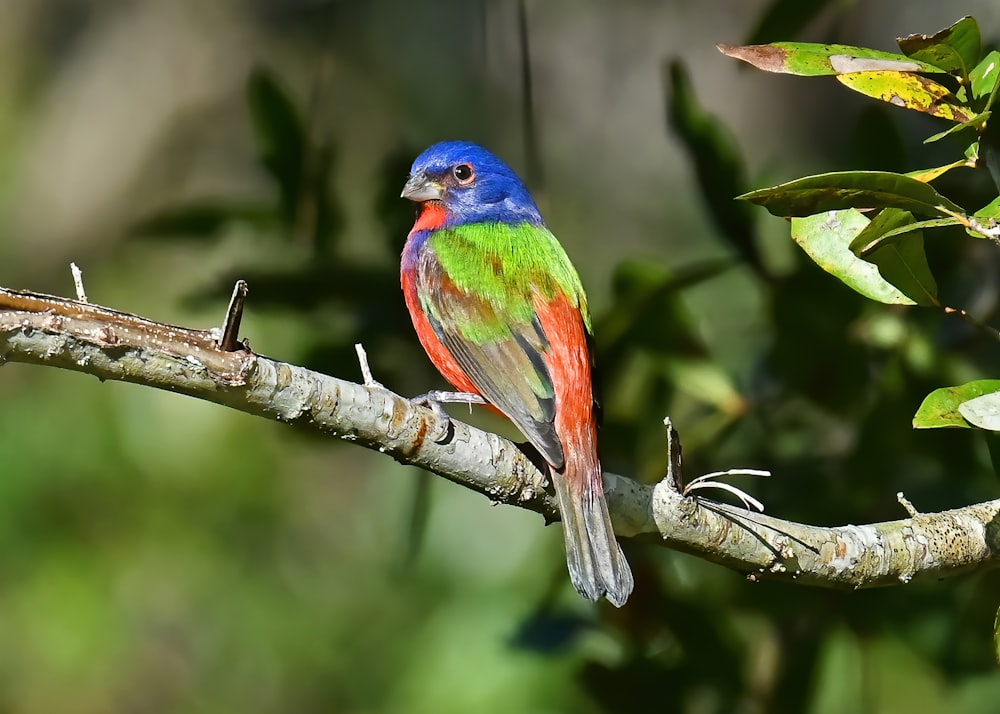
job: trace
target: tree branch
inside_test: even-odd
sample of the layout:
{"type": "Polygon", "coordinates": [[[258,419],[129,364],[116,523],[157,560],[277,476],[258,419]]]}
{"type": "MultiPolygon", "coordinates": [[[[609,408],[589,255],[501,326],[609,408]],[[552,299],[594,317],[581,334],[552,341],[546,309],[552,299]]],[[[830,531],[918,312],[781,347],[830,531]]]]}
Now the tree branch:
{"type": "MultiPolygon", "coordinates": [[[[226,350],[218,345],[222,335],[158,323],[84,302],[0,288],[0,365],[7,361],[48,365],[186,394],[259,416],[318,430],[392,456],[401,463],[419,466],[489,497],[492,501],[531,509],[551,520],[559,518],[554,498],[546,489],[546,476],[526,450],[507,440],[454,420],[445,425],[430,409],[417,406],[377,385],[362,386],[258,355],[237,342],[231,330],[225,330],[226,350]]],[[[940,578],[1000,564],[1000,500],[884,523],[828,528],[796,523],[685,495],[677,487],[680,477],[679,447],[668,428],[668,476],[653,487],[606,472],[605,487],[617,534],[661,542],[745,573],[752,580],[769,578],[837,588],[860,588],[905,583],[918,578],[940,578]]],[[[231,305],[226,324],[239,323],[231,305]]]]}

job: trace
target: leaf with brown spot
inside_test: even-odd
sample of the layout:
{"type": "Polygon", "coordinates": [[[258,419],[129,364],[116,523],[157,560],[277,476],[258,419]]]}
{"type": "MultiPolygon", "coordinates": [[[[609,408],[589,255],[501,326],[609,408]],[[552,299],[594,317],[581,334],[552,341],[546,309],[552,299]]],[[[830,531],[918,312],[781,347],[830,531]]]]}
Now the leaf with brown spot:
{"type": "Polygon", "coordinates": [[[786,42],[778,42],[769,44],[740,46],[717,44],[719,51],[728,56],[742,60],[764,71],[802,76],[817,76],[869,71],[885,71],[939,73],[946,71],[935,65],[909,58],[904,55],[848,45],[786,42]]]}
{"type": "Polygon", "coordinates": [[[836,79],[852,90],[894,105],[959,122],[967,122],[975,116],[975,112],[964,106],[957,100],[948,88],[928,78],[907,72],[891,71],[859,72],[838,75],[836,79]]]}

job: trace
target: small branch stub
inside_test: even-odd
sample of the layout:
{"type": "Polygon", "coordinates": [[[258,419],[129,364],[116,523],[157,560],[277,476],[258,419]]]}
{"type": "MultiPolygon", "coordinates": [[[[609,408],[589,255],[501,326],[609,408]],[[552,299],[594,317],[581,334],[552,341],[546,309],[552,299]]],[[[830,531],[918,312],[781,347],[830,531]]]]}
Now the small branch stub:
{"type": "Polygon", "coordinates": [[[236,282],[227,311],[218,347],[223,351],[230,353],[246,347],[239,342],[239,333],[246,297],[248,293],[248,284],[242,279],[236,282]]]}
{"type": "Polygon", "coordinates": [[[907,499],[902,491],[901,491],[896,494],[897,500],[904,508],[910,517],[914,517],[919,515],[919,511],[915,508],[911,502],[907,499]]]}
{"type": "Polygon", "coordinates": [[[682,462],[681,444],[678,433],[674,427],[669,416],[666,416],[663,421],[665,428],[667,464],[667,478],[673,486],[674,490],[683,492],[682,462]]]}
{"type": "Polygon", "coordinates": [[[88,303],[88,299],[84,288],[82,270],[73,262],[70,263],[71,272],[73,277],[77,300],[82,303],[88,303]]]}

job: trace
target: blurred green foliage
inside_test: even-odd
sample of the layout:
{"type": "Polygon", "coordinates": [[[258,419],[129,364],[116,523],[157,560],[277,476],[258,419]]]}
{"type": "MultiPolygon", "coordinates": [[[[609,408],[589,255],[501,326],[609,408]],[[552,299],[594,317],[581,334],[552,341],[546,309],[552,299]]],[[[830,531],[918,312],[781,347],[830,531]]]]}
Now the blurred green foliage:
{"type": "MultiPolygon", "coordinates": [[[[492,508],[481,498],[375,455],[178,396],[9,364],[0,371],[0,454],[0,710],[14,712],[543,712],[993,712],[1000,693],[993,640],[1000,582],[997,572],[873,591],[838,592],[748,581],[741,575],[647,543],[625,543],[638,585],[626,608],[593,607],[573,594],[566,577],[560,535],[532,514],[492,508]]],[[[670,414],[684,441],[687,476],[734,466],[769,468],[774,478],[743,485],[781,517],[819,524],[860,523],[903,517],[894,495],[901,490],[924,512],[995,498],[996,480],[985,435],[968,430],[913,431],[910,422],[922,397],[936,387],[996,374],[998,343],[964,322],[934,311],[873,304],[822,272],[803,252],[777,249],[763,214],[728,199],[771,178],[751,160],[755,140],[727,129],[745,109],[733,103],[708,110],[694,62],[668,61],[662,88],[651,73],[643,90],[667,108],[659,143],[678,142],[691,166],[682,179],[702,200],[692,209],[675,188],[620,208],[640,212],[649,201],[668,205],[641,251],[598,232],[585,196],[602,171],[547,173],[542,208],[585,276],[603,276],[611,288],[593,303],[605,401],[604,460],[609,469],[652,482],[664,473],[663,415],[670,414]],[[692,224],[712,250],[683,259],[682,227],[692,224]],[[556,184],[568,181],[580,197],[556,200],[556,184]]],[[[544,114],[552,84],[530,70],[553,16],[612,20],[610,9],[472,2],[408,15],[401,3],[261,3],[244,7],[257,37],[279,35],[306,54],[313,89],[294,84],[295,71],[272,59],[243,74],[245,94],[218,132],[219,110],[202,108],[211,142],[155,167],[169,178],[199,172],[193,155],[245,132],[239,153],[252,180],[237,191],[198,190],[132,216],[127,238],[89,247],[83,261],[91,299],[158,318],[211,325],[218,322],[235,278],[250,282],[246,332],[256,349],[346,378],[360,378],[352,344],[364,342],[377,378],[401,394],[418,394],[441,383],[417,345],[398,288],[397,259],[413,210],[397,197],[411,159],[430,141],[463,133],[516,155],[517,137],[532,136],[522,165],[540,167],[562,137],[519,124],[513,105],[544,114]],[[495,35],[512,8],[516,66],[498,79],[470,59],[495,35]],[[367,137],[331,131],[331,110],[382,126],[379,159],[360,163],[353,146],[367,137]],[[389,9],[420,25],[389,48],[389,9]],[[421,37],[433,25],[464,40],[434,44],[421,37]],[[534,90],[531,102],[502,82],[511,76],[534,90]],[[333,70],[361,80],[321,81],[332,58],[333,70]],[[365,93],[375,84],[389,87],[384,105],[365,93]]],[[[836,118],[844,144],[815,147],[817,166],[851,167],[900,172],[922,167],[911,131],[889,107],[836,118]]],[[[995,323],[1000,277],[976,240],[933,239],[925,246],[943,304],[966,306],[983,323],[995,323]]],[[[776,1],[738,30],[776,41],[853,6],[776,1]]],[[[116,12],[78,1],[75,13],[47,25],[46,41],[65,49],[116,12]]],[[[996,193],[971,170],[968,180],[944,179],[938,190],[971,211],[996,193]]],[[[30,275],[0,246],[0,283],[30,275]]],[[[69,286],[55,260],[31,287],[69,286]]],[[[0,222],[16,202],[0,182],[0,222]]],[[[513,436],[508,425],[476,413],[479,423],[513,436]]],[[[546,54],[558,77],[572,68],[546,54]]],[[[714,24],[704,46],[726,39],[714,24]]],[[[834,27],[821,40],[851,41],[834,27]]],[[[30,108],[33,92],[13,95],[30,108]]]]}

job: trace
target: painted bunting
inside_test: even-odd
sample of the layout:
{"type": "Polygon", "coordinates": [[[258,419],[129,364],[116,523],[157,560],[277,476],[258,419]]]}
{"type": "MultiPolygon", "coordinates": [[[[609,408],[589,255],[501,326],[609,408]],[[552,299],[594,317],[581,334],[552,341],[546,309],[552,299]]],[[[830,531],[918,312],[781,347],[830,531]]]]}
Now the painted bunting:
{"type": "Polygon", "coordinates": [[[512,421],[548,463],[562,518],[570,579],[578,593],[594,601],[604,597],[620,608],[633,589],[633,576],[615,537],[603,490],[602,472],[597,449],[598,408],[593,391],[593,344],[587,300],[577,273],[555,236],[547,229],[531,195],[514,171],[492,153],[474,143],[455,141],[433,145],[415,160],[401,196],[419,204],[418,216],[402,251],[401,280],[405,301],[421,343],[434,365],[456,389],[477,396],[512,421]]]}

